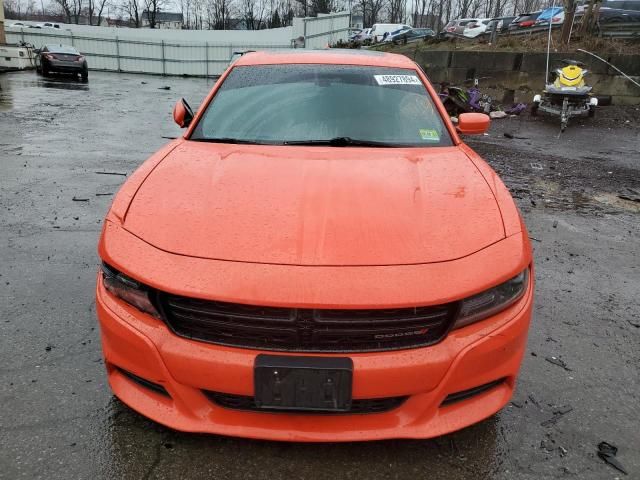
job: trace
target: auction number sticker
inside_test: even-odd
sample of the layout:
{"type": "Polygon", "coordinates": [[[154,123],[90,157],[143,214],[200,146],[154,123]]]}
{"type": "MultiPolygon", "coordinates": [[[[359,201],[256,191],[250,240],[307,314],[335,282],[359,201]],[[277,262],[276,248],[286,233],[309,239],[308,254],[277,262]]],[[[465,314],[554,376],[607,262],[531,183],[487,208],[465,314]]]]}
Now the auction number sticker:
{"type": "Polygon", "coordinates": [[[376,82],[380,85],[420,85],[421,83],[418,77],[413,75],[374,75],[376,82]]]}

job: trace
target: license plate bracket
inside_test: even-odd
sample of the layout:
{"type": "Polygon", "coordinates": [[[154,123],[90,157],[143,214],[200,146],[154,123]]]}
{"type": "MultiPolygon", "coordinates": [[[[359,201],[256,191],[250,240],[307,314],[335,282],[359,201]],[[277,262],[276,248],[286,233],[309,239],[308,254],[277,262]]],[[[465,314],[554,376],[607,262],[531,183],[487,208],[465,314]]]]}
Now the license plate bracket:
{"type": "Polygon", "coordinates": [[[269,410],[324,411],[344,412],[350,410],[352,397],[353,361],[347,357],[322,357],[271,355],[261,354],[256,357],[254,368],[255,403],[258,408],[269,410]]]}

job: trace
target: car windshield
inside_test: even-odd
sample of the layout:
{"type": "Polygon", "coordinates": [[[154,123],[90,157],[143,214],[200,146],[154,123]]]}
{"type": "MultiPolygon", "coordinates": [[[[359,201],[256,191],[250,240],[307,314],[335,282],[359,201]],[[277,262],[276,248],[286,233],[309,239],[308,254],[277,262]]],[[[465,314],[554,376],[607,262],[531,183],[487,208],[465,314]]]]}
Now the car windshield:
{"type": "Polygon", "coordinates": [[[191,140],[227,143],[248,143],[290,145],[306,145],[421,147],[452,145],[452,140],[434,103],[415,70],[366,66],[299,64],[280,65],[236,66],[227,77],[194,129],[191,140]]]}
{"type": "Polygon", "coordinates": [[[61,45],[47,45],[47,49],[48,51],[53,53],[68,54],[78,55],[79,53],[75,48],[71,46],[61,45]]]}

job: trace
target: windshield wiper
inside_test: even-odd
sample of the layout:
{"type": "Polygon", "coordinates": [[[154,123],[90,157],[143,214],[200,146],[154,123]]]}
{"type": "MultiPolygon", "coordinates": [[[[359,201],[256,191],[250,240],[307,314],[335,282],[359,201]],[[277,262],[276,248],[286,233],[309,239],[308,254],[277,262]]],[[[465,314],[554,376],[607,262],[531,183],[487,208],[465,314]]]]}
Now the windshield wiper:
{"type": "Polygon", "coordinates": [[[374,141],[354,139],[350,137],[334,137],[334,138],[323,140],[292,140],[283,142],[284,145],[308,145],[312,146],[316,145],[321,146],[332,146],[345,147],[352,146],[375,147],[402,147],[403,145],[394,143],[374,141]]]}
{"type": "Polygon", "coordinates": [[[257,140],[251,140],[241,139],[229,137],[223,137],[221,138],[192,138],[191,140],[200,142],[215,143],[237,144],[260,145],[269,145],[273,143],[262,142],[257,140]]]}

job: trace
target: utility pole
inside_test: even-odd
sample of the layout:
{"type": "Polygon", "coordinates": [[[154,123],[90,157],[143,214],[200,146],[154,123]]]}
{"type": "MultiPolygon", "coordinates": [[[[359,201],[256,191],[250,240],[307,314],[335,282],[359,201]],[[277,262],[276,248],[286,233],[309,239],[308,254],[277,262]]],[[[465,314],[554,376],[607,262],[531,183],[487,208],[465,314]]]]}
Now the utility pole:
{"type": "Polygon", "coordinates": [[[0,0],[0,45],[5,45],[6,43],[6,39],[4,26],[5,22],[4,11],[4,0],[0,0]]]}

